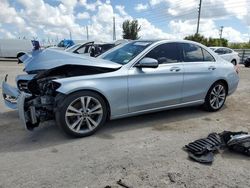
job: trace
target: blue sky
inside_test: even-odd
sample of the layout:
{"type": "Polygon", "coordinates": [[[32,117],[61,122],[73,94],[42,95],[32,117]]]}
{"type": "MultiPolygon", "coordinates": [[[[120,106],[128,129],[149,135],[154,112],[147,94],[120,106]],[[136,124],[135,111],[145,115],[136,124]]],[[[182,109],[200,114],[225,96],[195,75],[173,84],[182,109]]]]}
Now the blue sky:
{"type": "MultiPolygon", "coordinates": [[[[90,39],[108,41],[112,40],[112,21],[114,16],[116,19],[116,33],[118,40],[122,35],[122,31],[121,26],[123,21],[127,19],[137,19],[142,28],[140,34],[141,38],[168,38],[172,39],[176,38],[180,39],[188,35],[196,33],[198,0],[136,0],[130,1],[126,0],[32,0],[1,0],[0,5],[0,38],[36,38],[40,40],[55,40],[65,38],[69,38],[70,31],[74,39],[86,39],[86,25],[89,29],[90,39]]],[[[221,0],[203,0],[201,15],[200,33],[208,37],[219,37],[219,27],[224,25],[223,36],[232,42],[240,42],[249,41],[250,37],[250,0],[237,0],[239,1],[229,0],[225,1],[221,0]]]]}

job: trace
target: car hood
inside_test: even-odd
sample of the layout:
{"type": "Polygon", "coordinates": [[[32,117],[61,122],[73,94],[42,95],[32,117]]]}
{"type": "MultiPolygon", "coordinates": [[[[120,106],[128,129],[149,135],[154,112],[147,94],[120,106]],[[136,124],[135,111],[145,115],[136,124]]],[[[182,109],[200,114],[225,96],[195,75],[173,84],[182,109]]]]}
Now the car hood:
{"type": "Polygon", "coordinates": [[[25,64],[25,69],[23,69],[27,72],[32,72],[42,70],[46,70],[54,68],[65,65],[80,65],[94,67],[117,69],[121,67],[121,65],[117,63],[106,60],[101,59],[99,58],[95,58],[87,56],[80,55],[54,49],[51,49],[47,48],[49,49],[33,51],[32,53],[28,53],[24,55],[19,58],[20,62],[25,64]]]}

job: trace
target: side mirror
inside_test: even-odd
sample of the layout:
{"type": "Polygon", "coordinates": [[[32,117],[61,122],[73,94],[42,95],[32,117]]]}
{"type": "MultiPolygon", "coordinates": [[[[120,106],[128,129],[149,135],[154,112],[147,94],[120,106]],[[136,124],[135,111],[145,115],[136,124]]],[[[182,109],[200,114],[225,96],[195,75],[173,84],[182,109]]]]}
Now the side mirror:
{"type": "Polygon", "coordinates": [[[135,66],[135,67],[144,68],[157,68],[159,64],[157,60],[152,58],[148,58],[146,57],[144,58],[138,62],[135,66]]]}

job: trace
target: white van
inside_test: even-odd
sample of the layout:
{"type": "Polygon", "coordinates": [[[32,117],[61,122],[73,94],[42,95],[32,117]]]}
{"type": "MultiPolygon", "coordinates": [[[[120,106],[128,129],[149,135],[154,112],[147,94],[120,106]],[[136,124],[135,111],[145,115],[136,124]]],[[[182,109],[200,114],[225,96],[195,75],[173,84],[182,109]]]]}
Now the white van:
{"type": "Polygon", "coordinates": [[[17,58],[23,55],[24,53],[32,51],[34,49],[33,42],[35,41],[20,39],[0,39],[0,57],[15,58],[17,58]]]}

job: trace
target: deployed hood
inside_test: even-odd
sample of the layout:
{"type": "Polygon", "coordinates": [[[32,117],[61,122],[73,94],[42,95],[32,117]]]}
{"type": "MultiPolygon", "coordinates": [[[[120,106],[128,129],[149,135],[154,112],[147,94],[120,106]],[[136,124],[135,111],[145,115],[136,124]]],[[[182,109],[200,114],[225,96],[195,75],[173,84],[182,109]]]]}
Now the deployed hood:
{"type": "Polygon", "coordinates": [[[121,65],[117,63],[105,60],[99,58],[95,58],[87,56],[80,55],[54,49],[51,49],[47,48],[49,49],[35,51],[29,54],[22,55],[19,59],[20,61],[25,64],[25,71],[28,72],[43,70],[46,70],[65,65],[79,65],[104,68],[117,69],[121,67],[121,65]]]}

